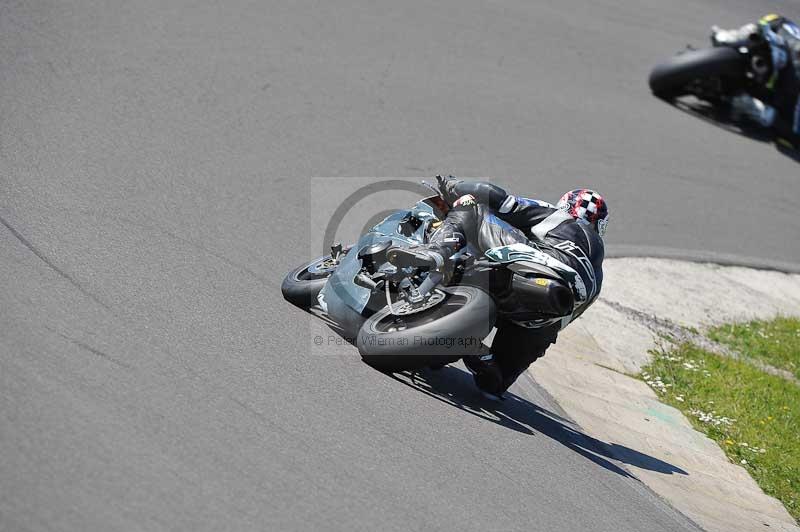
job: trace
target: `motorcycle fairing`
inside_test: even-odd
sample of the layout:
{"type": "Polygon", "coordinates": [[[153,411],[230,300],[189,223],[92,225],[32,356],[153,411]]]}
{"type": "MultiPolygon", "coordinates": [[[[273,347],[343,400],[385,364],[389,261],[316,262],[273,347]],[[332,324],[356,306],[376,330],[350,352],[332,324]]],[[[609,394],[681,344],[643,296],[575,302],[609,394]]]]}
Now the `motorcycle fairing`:
{"type": "MultiPolygon", "coordinates": [[[[353,249],[359,251],[367,246],[391,240],[394,245],[419,245],[426,242],[430,225],[438,221],[438,214],[429,197],[418,202],[411,209],[396,211],[374,226],[364,235],[359,240],[353,249]],[[421,221],[419,225],[406,223],[412,217],[421,221]]],[[[317,298],[320,305],[333,319],[344,321],[352,320],[352,310],[360,315],[364,312],[371,295],[371,290],[355,284],[354,279],[362,267],[362,260],[358,258],[359,252],[347,254],[329,279],[317,298]]]]}

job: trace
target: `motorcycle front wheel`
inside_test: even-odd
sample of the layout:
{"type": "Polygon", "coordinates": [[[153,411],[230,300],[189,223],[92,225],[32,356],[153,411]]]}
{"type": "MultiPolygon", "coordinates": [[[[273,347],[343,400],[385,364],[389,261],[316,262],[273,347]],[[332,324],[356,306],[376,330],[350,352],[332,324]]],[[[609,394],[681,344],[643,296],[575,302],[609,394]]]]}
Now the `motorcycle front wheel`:
{"type": "Polygon", "coordinates": [[[649,85],[653,94],[661,98],[668,99],[676,98],[690,93],[689,87],[692,82],[701,79],[715,78],[732,79],[744,77],[746,57],[736,50],[728,47],[715,47],[701,50],[690,50],[675,56],[665,62],[658,65],[652,70],[649,79],[649,85]]]}
{"type": "Polygon", "coordinates": [[[296,306],[306,310],[317,303],[317,296],[338,265],[329,254],[299,267],[287,274],[282,283],[281,289],[284,299],[296,306]]]}
{"type": "Polygon", "coordinates": [[[457,360],[466,355],[475,354],[480,351],[482,342],[494,325],[496,317],[495,303],[489,294],[477,288],[469,286],[439,288],[444,297],[436,306],[421,312],[398,315],[394,314],[387,307],[369,317],[361,327],[355,342],[363,360],[371,366],[381,371],[390,373],[446,364],[457,360]]]}

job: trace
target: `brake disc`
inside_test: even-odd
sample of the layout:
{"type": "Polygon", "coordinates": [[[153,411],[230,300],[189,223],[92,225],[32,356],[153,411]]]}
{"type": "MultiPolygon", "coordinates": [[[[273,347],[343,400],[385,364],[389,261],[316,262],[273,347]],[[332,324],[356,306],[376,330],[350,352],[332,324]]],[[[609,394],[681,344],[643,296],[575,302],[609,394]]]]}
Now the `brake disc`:
{"type": "Polygon", "coordinates": [[[323,260],[308,267],[309,273],[316,274],[325,274],[335,270],[339,263],[339,261],[330,257],[323,260]]]}
{"type": "Polygon", "coordinates": [[[434,290],[423,302],[417,305],[413,305],[407,301],[400,303],[396,302],[393,306],[393,314],[397,316],[402,316],[414,314],[430,309],[442,302],[445,297],[445,293],[439,290],[434,290]]]}

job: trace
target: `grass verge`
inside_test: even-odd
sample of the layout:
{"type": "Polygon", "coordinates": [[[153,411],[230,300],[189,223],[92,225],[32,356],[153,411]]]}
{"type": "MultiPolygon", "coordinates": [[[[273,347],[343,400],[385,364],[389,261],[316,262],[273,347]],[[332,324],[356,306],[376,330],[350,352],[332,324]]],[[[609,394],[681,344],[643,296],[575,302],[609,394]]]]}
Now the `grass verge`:
{"type": "Polygon", "coordinates": [[[783,317],[768,321],[752,321],[747,323],[726,325],[709,330],[708,336],[713,340],[726,345],[741,353],[760,360],[773,366],[792,372],[796,377],[800,378],[800,319],[783,317]]]}
{"type": "MultiPolygon", "coordinates": [[[[681,410],[691,421],[696,428],[716,441],[732,461],[745,467],[764,491],[780,500],[795,519],[800,521],[800,396],[800,387],[782,378],[765,373],[746,362],[721,357],[687,343],[669,351],[661,350],[654,352],[653,362],[643,369],[642,377],[659,395],[663,401],[681,410]]],[[[759,340],[759,346],[764,349],[763,356],[775,364],[773,355],[766,337],[759,340]]],[[[800,348],[800,336],[792,339],[787,352],[789,357],[796,357],[800,348]]]]}

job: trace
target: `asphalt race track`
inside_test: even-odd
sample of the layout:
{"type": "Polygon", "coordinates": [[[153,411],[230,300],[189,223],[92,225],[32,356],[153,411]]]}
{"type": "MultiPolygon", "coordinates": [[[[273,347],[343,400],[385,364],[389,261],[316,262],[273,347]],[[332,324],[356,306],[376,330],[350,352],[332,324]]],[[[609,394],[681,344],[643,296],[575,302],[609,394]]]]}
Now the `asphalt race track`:
{"type": "Polygon", "coordinates": [[[734,0],[674,1],[326,1],[44,1],[0,3],[0,519],[1,530],[339,530],[411,529],[651,531],[695,529],[624,471],[625,461],[673,475],[683,472],[631,450],[615,449],[580,433],[530,379],[518,384],[511,400],[499,408],[478,398],[463,370],[450,368],[415,381],[389,378],[363,365],[349,345],[332,346],[322,355],[308,346],[316,320],[283,302],[278,285],[286,272],[311,256],[306,240],[324,230],[308,222],[315,177],[462,175],[495,177],[512,190],[552,200],[574,186],[591,185],[606,194],[613,209],[609,254],[661,254],[794,268],[800,258],[800,165],[769,143],[737,134],[655,100],[645,85],[650,66],[688,44],[705,45],[710,24],[736,26],[777,8],[800,18],[796,3],[734,0]]]}

